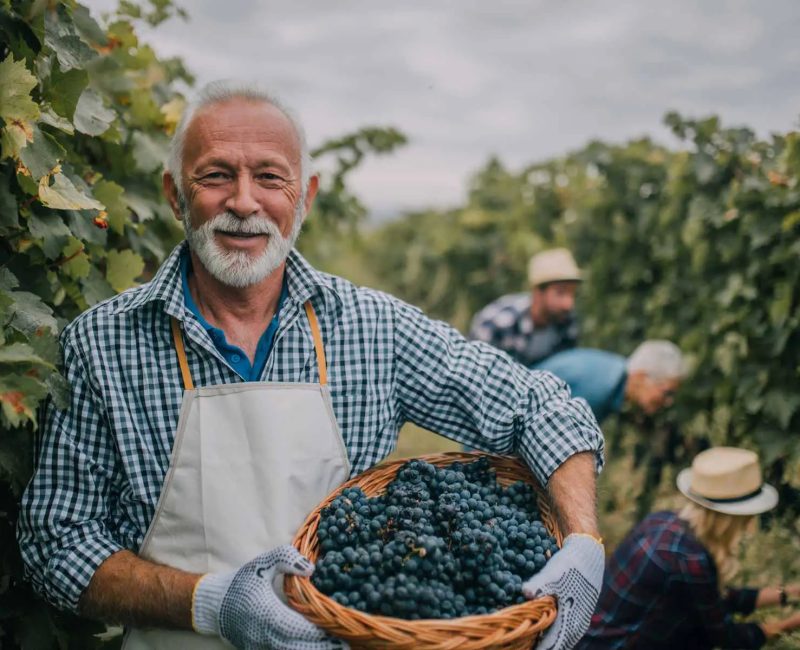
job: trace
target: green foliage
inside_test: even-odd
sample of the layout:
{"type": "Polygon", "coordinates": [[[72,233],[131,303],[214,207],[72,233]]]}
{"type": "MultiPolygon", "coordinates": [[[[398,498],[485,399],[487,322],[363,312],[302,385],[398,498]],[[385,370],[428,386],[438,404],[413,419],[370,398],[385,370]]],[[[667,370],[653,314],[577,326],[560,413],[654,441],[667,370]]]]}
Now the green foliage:
{"type": "MultiPolygon", "coordinates": [[[[176,81],[193,82],[180,64],[159,61],[150,48],[137,40],[131,21],[121,14],[103,28],[77,2],[21,2],[0,4],[0,129],[3,138],[0,159],[0,451],[0,542],[3,579],[0,583],[0,615],[5,636],[3,647],[49,648],[94,647],[101,644],[93,635],[104,628],[45,608],[21,582],[21,564],[13,541],[18,498],[31,472],[32,429],[36,426],[39,403],[48,395],[63,404],[69,389],[57,371],[58,349],[56,338],[61,326],[92,305],[139,280],[146,268],[153,269],[181,234],[160,197],[159,167],[142,164],[137,141],[163,148],[175,123],[174,107],[183,101],[174,89],[176,81]],[[144,117],[139,107],[144,104],[155,108],[144,117]]],[[[171,2],[159,2],[162,11],[170,11],[171,2]]]]}
{"type": "Polygon", "coordinates": [[[467,204],[456,210],[410,214],[375,231],[366,246],[368,264],[381,285],[464,329],[476,310],[503,293],[524,290],[527,256],[546,245],[569,245],[588,276],[580,294],[584,344],[628,354],[643,338],[668,338],[677,342],[691,358],[693,373],[680,393],[670,418],[677,423],[683,440],[704,437],[714,444],[736,444],[758,449],[770,470],[770,478],[784,484],[784,497],[795,495],[787,486],[800,487],[800,400],[797,389],[800,367],[800,133],[794,132],[761,141],[748,129],[723,129],[716,118],[694,121],[670,113],[665,119],[683,146],[674,152],[644,139],[619,146],[593,142],[577,152],[511,173],[494,159],[473,179],[467,204]]]}

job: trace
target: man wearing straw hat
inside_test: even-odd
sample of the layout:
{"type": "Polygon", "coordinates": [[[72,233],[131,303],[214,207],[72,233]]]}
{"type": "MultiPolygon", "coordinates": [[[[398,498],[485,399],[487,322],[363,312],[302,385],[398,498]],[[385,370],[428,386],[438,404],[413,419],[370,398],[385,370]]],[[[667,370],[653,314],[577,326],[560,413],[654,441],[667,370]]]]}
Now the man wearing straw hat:
{"type": "Polygon", "coordinates": [[[581,273],[571,253],[566,248],[555,248],[540,252],[530,259],[528,273],[530,291],[503,296],[483,308],[473,319],[470,330],[470,338],[488,343],[506,352],[528,368],[557,352],[575,347],[577,342],[578,328],[574,313],[576,291],[581,280],[581,273]]]}
{"type": "Polygon", "coordinates": [[[522,457],[549,492],[565,538],[563,547],[524,588],[527,595],[554,594],[561,606],[542,648],[571,648],[587,628],[600,587],[603,564],[595,513],[595,475],[603,461],[603,439],[591,411],[550,373],[532,373],[488,345],[467,341],[453,329],[395,298],[315,270],[293,247],[318,188],[300,123],[270,93],[242,84],[214,83],[202,90],[177,127],[164,177],[164,194],[187,234],[149,282],[94,307],[70,324],[62,334],[63,371],[73,390],[65,409],[50,403],[43,418],[36,470],[22,500],[18,536],[27,574],[37,591],[60,608],[128,625],[125,650],[255,648],[318,650],[344,647],[280,601],[272,580],[283,573],[310,575],[314,567],[289,544],[308,513],[341,482],[381,461],[395,448],[399,427],[408,420],[472,446],[522,457]]]}
{"type": "Polygon", "coordinates": [[[646,517],[622,542],[610,558],[604,578],[601,596],[589,631],[578,646],[582,650],[628,649],[655,650],[730,648],[759,648],[770,638],[800,628],[800,611],[784,619],[763,623],[737,623],[732,620],[732,613],[749,614],[756,608],[800,603],[800,585],[738,589],[727,586],[737,569],[736,559],[739,543],[754,526],[756,516],[774,508],[779,500],[776,490],[763,482],[758,457],[754,452],[738,448],[715,447],[698,454],[690,467],[677,476],[677,487],[689,503],[679,512],[657,512],[646,517]]]}

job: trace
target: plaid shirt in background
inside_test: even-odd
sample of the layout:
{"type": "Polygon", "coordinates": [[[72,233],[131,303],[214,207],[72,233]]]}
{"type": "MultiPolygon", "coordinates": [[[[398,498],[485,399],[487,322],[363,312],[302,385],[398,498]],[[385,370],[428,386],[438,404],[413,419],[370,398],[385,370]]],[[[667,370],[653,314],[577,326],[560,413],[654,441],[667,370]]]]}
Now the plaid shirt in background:
{"type": "Polygon", "coordinates": [[[532,296],[530,292],[502,296],[485,307],[474,316],[469,335],[471,339],[486,342],[504,351],[517,361],[527,367],[532,366],[543,359],[556,353],[576,346],[579,332],[577,321],[573,318],[563,323],[555,323],[542,327],[535,327],[531,313],[532,296]]]}
{"type": "MultiPolygon", "coordinates": [[[[62,333],[63,371],[72,388],[70,407],[62,411],[48,404],[37,446],[37,468],[22,501],[18,536],[27,574],[37,591],[59,607],[75,610],[96,568],[110,555],[122,549],[138,550],[155,510],[169,462],[183,394],[181,378],[170,329],[170,315],[182,322],[191,373],[197,387],[242,382],[243,378],[225,361],[204,327],[185,306],[180,271],[181,244],[165,261],[153,281],[97,305],[70,324],[62,333]]],[[[317,314],[325,347],[333,406],[354,475],[374,465],[394,450],[400,426],[408,420],[476,448],[522,456],[542,483],[571,455],[587,450],[596,454],[598,469],[602,464],[603,438],[586,403],[569,399],[565,385],[549,373],[528,371],[488,345],[469,342],[447,324],[429,319],[418,310],[382,292],[356,287],[345,280],[317,272],[296,252],[291,253],[286,266],[287,297],[282,307],[273,347],[260,378],[275,382],[318,382],[318,373],[311,333],[302,305],[309,299],[317,314]]]]}
{"type": "Polygon", "coordinates": [[[665,650],[728,648],[759,648],[767,641],[759,625],[752,623],[733,623],[732,613],[748,614],[753,611],[758,591],[753,589],[729,589],[724,598],[719,592],[716,566],[710,554],[692,533],[687,523],[671,512],[658,512],[648,516],[627,536],[613,554],[607,566],[599,602],[588,633],[577,646],[578,650],[622,649],[665,650]]]}

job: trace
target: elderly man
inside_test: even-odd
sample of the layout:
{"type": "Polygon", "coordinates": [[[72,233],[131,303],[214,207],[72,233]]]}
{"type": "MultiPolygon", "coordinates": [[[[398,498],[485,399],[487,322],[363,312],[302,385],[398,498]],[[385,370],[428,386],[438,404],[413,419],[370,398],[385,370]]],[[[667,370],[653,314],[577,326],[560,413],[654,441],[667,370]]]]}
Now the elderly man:
{"type": "Polygon", "coordinates": [[[186,229],[186,242],[176,248],[150,282],[92,308],[67,327],[62,336],[64,372],[73,389],[69,408],[47,407],[36,470],[23,499],[18,541],[33,586],[56,606],[129,626],[126,648],[266,648],[328,648],[343,647],[279,600],[272,579],[283,573],[309,575],[314,567],[288,544],[301,523],[322,498],[344,480],[382,460],[394,448],[399,427],[408,420],[479,448],[522,456],[549,490],[566,538],[562,551],[524,588],[527,595],[554,594],[564,605],[545,646],[571,648],[587,628],[602,579],[603,554],[595,518],[595,471],[602,463],[603,440],[591,412],[549,373],[531,373],[488,346],[466,341],[452,328],[389,296],[316,271],[292,247],[317,190],[301,126],[281,104],[263,91],[216,82],[203,90],[178,127],[163,184],[167,199],[186,229]]]}
{"type": "Polygon", "coordinates": [[[566,382],[574,396],[586,399],[600,423],[611,413],[619,412],[626,401],[640,408],[644,413],[651,415],[672,403],[673,395],[686,374],[686,364],[679,348],[673,342],[662,340],[649,340],[640,344],[628,358],[614,353],[596,349],[578,348],[562,352],[552,356],[536,365],[536,369],[547,370],[566,382]]]}
{"type": "Polygon", "coordinates": [[[571,253],[562,247],[539,252],[530,259],[528,273],[530,291],[502,296],[482,309],[473,319],[470,330],[470,338],[486,342],[506,352],[517,361],[529,367],[557,352],[574,347],[577,343],[578,329],[574,314],[576,292],[581,279],[581,273],[571,253]]]}

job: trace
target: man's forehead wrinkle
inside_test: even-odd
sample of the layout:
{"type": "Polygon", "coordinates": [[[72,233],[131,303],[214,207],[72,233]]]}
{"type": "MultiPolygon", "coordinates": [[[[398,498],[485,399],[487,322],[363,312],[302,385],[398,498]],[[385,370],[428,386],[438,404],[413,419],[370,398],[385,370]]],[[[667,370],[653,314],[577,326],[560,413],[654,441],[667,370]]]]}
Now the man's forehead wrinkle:
{"type": "MultiPolygon", "coordinates": [[[[210,104],[203,107],[197,112],[192,121],[205,120],[220,125],[224,128],[231,128],[230,121],[238,121],[243,113],[248,115],[251,122],[258,121],[260,129],[267,123],[269,129],[277,134],[284,133],[291,138],[299,149],[300,145],[300,135],[291,120],[281,109],[267,102],[261,102],[239,98],[232,99],[210,104]]],[[[253,126],[251,124],[242,126],[253,126]]]]}
{"type": "Polygon", "coordinates": [[[205,107],[195,115],[188,127],[184,152],[188,162],[192,160],[197,163],[212,157],[218,145],[223,145],[230,154],[229,144],[240,145],[241,155],[250,156],[258,153],[252,151],[253,147],[265,147],[264,161],[271,158],[277,163],[280,158],[291,165],[301,165],[301,153],[298,135],[292,124],[282,111],[268,104],[262,105],[245,102],[240,103],[226,102],[205,107]]]}

